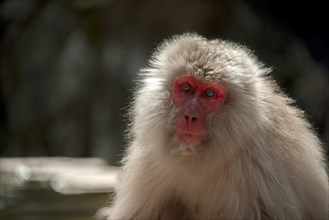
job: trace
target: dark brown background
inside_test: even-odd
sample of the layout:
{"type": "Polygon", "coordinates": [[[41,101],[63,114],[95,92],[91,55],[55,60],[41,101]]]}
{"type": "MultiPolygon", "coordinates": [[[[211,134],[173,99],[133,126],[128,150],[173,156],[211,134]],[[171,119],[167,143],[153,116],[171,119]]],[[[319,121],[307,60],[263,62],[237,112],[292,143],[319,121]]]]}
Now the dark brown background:
{"type": "Polygon", "coordinates": [[[251,48],[261,60],[274,69],[273,74],[285,91],[297,100],[297,105],[306,111],[308,117],[325,143],[329,144],[329,112],[328,36],[325,32],[326,28],[324,6],[315,1],[288,6],[279,1],[172,1],[160,0],[156,1],[94,0],[59,0],[55,1],[33,0],[6,0],[0,4],[1,28],[0,152],[1,157],[28,156],[70,156],[74,157],[89,156],[105,158],[111,164],[117,163],[125,143],[123,131],[126,127],[124,108],[128,105],[137,71],[146,65],[147,59],[158,43],[174,34],[189,32],[195,32],[210,38],[221,38],[242,43],[251,48]]]}

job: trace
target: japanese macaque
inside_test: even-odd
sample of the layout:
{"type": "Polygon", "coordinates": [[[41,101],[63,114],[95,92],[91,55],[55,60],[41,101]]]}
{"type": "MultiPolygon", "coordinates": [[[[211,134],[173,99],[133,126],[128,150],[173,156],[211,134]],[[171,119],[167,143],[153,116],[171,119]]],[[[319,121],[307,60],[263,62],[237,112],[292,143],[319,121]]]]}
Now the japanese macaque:
{"type": "Polygon", "coordinates": [[[263,66],[247,48],[230,42],[219,40],[209,40],[194,34],[183,34],[164,42],[156,51],[149,63],[149,67],[141,71],[139,84],[130,111],[131,121],[129,135],[129,145],[123,160],[122,178],[111,207],[105,207],[98,213],[105,219],[279,219],[328,219],[328,177],[321,143],[312,130],[303,113],[294,106],[292,101],[282,92],[268,74],[271,70],[263,66]]]}

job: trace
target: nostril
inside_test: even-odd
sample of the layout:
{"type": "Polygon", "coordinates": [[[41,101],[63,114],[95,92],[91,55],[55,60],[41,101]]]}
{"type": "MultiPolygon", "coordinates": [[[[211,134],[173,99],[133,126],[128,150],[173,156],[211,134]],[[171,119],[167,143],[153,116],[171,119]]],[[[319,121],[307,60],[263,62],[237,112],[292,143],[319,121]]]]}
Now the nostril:
{"type": "Polygon", "coordinates": [[[197,117],[190,116],[188,115],[184,115],[185,119],[188,123],[195,123],[197,121],[197,117]]]}

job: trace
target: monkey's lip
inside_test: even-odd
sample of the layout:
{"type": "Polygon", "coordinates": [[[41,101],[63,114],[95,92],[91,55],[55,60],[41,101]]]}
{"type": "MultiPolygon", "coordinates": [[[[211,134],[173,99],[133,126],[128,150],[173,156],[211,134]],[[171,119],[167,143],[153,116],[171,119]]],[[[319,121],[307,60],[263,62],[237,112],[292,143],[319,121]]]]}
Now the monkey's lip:
{"type": "Polygon", "coordinates": [[[202,135],[196,135],[185,133],[178,133],[177,131],[176,135],[176,139],[179,143],[183,144],[186,148],[188,148],[197,144],[201,141],[202,137],[202,135]]]}

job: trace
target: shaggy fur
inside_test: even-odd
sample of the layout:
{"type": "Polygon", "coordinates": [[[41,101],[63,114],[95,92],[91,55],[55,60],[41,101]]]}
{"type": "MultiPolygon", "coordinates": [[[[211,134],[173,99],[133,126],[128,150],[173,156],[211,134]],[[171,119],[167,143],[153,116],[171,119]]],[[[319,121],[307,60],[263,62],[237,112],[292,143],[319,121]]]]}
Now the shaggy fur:
{"type": "Polygon", "coordinates": [[[294,107],[292,100],[282,93],[274,81],[268,75],[270,69],[264,67],[247,48],[230,42],[218,40],[207,40],[195,34],[183,34],[164,42],[153,55],[149,67],[141,71],[138,89],[135,94],[130,113],[131,122],[129,135],[130,145],[124,158],[122,179],[112,206],[104,209],[100,213],[107,219],[281,219],[328,219],[328,181],[321,144],[304,117],[303,112],[294,107]],[[207,125],[209,132],[194,154],[187,156],[173,156],[169,153],[178,146],[173,140],[173,123],[177,109],[173,106],[171,95],[173,80],[181,74],[191,74],[200,80],[220,82],[227,90],[227,98],[221,110],[209,116],[207,125]]]}

